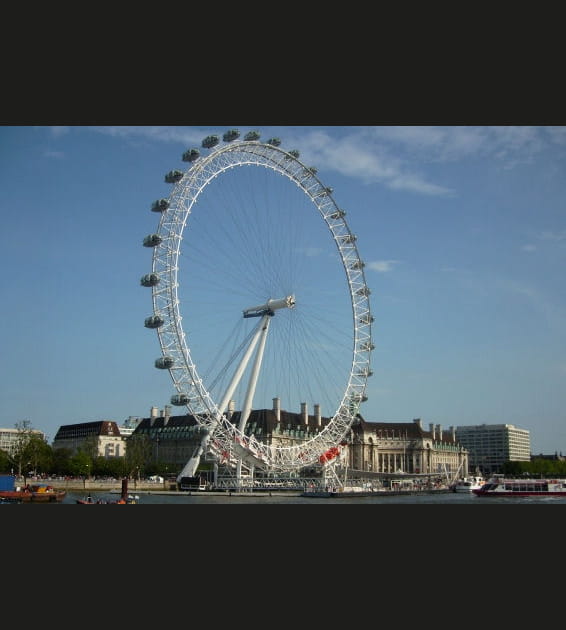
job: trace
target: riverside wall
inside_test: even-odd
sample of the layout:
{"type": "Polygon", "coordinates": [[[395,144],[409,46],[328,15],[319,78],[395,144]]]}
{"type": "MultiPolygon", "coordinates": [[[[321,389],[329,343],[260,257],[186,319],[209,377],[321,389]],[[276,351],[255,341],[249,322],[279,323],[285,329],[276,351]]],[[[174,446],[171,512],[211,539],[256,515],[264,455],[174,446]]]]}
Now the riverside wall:
{"type": "MultiPolygon", "coordinates": [[[[107,480],[85,479],[44,479],[26,478],[24,484],[24,478],[20,478],[16,480],[16,486],[39,484],[46,484],[51,486],[56,489],[63,489],[69,491],[94,491],[107,492],[116,490],[121,491],[122,487],[122,479],[107,480]]],[[[144,480],[128,479],[128,491],[132,492],[140,490],[149,491],[175,491],[178,489],[175,481],[165,481],[161,483],[144,480]]]]}

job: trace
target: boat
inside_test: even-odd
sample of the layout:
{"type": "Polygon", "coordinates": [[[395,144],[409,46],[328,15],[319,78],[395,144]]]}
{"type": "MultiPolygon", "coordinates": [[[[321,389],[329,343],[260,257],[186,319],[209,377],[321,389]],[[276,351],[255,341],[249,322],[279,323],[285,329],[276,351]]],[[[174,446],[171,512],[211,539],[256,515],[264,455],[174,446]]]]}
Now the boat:
{"type": "Polygon", "coordinates": [[[472,491],[475,495],[481,497],[500,497],[507,496],[511,497],[532,496],[566,496],[566,478],[551,478],[529,479],[507,478],[502,475],[495,475],[479,488],[472,491]]]}
{"type": "Polygon", "coordinates": [[[109,501],[101,498],[95,500],[89,495],[84,499],[75,499],[76,504],[90,505],[97,504],[133,504],[137,503],[139,499],[139,495],[129,495],[126,497],[121,497],[117,500],[113,501],[109,501]]]}
{"type": "Polygon", "coordinates": [[[76,499],[76,504],[90,505],[95,504],[135,504],[139,501],[139,496],[129,494],[128,489],[128,478],[123,478],[121,486],[121,495],[118,500],[112,501],[101,499],[94,500],[89,493],[85,499],[76,499]]]}
{"type": "Polygon", "coordinates": [[[79,504],[87,504],[85,505],[94,504],[104,504],[108,502],[104,500],[99,498],[100,499],[95,500],[89,493],[86,498],[82,499],[76,499],[76,503],[79,504]]]}
{"type": "Polygon", "coordinates": [[[10,490],[0,490],[0,498],[13,500],[14,501],[25,503],[31,502],[42,503],[62,502],[66,495],[66,490],[58,490],[49,485],[43,484],[28,485],[22,488],[16,487],[10,490]]]}
{"type": "Polygon", "coordinates": [[[361,484],[347,484],[335,486],[329,485],[324,488],[313,485],[304,490],[299,496],[309,498],[341,498],[364,497],[373,496],[380,493],[383,494],[384,489],[375,487],[370,484],[365,483],[361,484]]]}
{"type": "Polygon", "coordinates": [[[474,476],[469,476],[459,479],[452,484],[450,488],[453,492],[470,493],[477,489],[481,488],[486,482],[485,478],[481,476],[476,475],[474,476]]]}

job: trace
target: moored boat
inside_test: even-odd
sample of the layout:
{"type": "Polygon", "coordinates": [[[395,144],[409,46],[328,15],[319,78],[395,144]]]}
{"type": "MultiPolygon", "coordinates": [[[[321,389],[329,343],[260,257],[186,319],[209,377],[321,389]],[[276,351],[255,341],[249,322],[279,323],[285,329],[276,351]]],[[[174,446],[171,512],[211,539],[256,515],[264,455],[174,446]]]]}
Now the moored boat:
{"type": "Polygon", "coordinates": [[[470,476],[464,477],[458,480],[451,485],[450,488],[453,492],[470,493],[477,489],[479,489],[487,482],[482,476],[476,475],[474,476],[470,476]]]}
{"type": "Polygon", "coordinates": [[[308,488],[300,494],[301,497],[312,498],[340,498],[363,497],[372,496],[383,492],[383,488],[376,488],[367,484],[354,485],[356,484],[347,484],[342,486],[328,486],[325,488],[317,487],[313,486],[308,488]]]}
{"type": "Polygon", "coordinates": [[[66,495],[66,490],[58,490],[48,485],[38,485],[27,485],[22,488],[14,488],[11,490],[0,490],[0,498],[5,498],[24,503],[33,502],[41,503],[62,502],[66,495]]]}
{"type": "Polygon", "coordinates": [[[562,478],[552,478],[530,479],[507,478],[501,475],[497,475],[492,477],[484,484],[479,488],[472,491],[476,496],[487,497],[498,497],[507,496],[511,497],[530,496],[566,496],[566,479],[562,478]]]}

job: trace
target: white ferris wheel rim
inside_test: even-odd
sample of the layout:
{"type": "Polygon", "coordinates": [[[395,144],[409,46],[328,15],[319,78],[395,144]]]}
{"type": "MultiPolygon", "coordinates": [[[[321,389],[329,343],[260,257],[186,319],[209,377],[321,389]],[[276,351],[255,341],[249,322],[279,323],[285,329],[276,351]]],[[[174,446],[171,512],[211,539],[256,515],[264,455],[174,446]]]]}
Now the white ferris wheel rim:
{"type": "Polygon", "coordinates": [[[313,169],[306,166],[295,155],[269,143],[245,140],[220,144],[190,164],[175,185],[167,200],[168,207],[161,215],[153,249],[152,273],[159,281],[152,286],[153,316],[162,322],[157,331],[163,358],[173,363],[168,369],[179,396],[186,398],[186,407],[205,431],[212,431],[211,447],[217,452],[227,452],[235,442],[243,443],[258,465],[272,470],[293,471],[318,462],[321,455],[344,439],[354,420],[360,403],[366,400],[367,379],[371,375],[370,360],[373,347],[371,331],[372,318],[369,301],[370,292],[365,280],[364,267],[357,248],[356,240],[345,219],[345,214],[334,201],[331,189],[324,186],[313,169]],[[352,327],[353,339],[350,371],[341,401],[327,425],[313,437],[295,446],[272,446],[247,437],[223,414],[221,423],[217,423],[219,412],[218,405],[207,389],[192,358],[183,327],[178,290],[179,259],[184,230],[195,203],[211,181],[225,171],[241,165],[250,165],[269,169],[289,179],[305,194],[319,214],[336,246],[347,281],[352,312],[352,327]]]}

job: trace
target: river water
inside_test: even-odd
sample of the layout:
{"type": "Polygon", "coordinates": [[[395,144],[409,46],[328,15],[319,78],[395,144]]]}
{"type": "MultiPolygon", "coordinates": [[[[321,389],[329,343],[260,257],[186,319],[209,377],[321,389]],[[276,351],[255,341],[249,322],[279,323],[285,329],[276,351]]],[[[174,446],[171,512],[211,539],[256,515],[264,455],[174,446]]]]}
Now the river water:
{"type": "MultiPolygon", "coordinates": [[[[138,497],[137,504],[146,505],[229,504],[235,505],[256,504],[295,504],[316,505],[339,504],[343,505],[352,504],[380,505],[397,504],[438,504],[469,505],[504,504],[514,505],[519,504],[541,504],[545,505],[566,504],[566,497],[483,497],[479,497],[473,494],[449,492],[445,493],[428,493],[416,494],[333,498],[310,498],[298,496],[274,494],[270,495],[256,495],[248,493],[238,495],[223,493],[202,495],[194,494],[182,494],[134,493],[130,492],[138,497]]],[[[76,504],[76,500],[85,498],[85,492],[69,491],[61,504],[76,504]]],[[[103,492],[91,492],[91,496],[95,501],[99,498],[105,500],[114,501],[119,498],[119,494],[111,494],[103,492]]]]}

